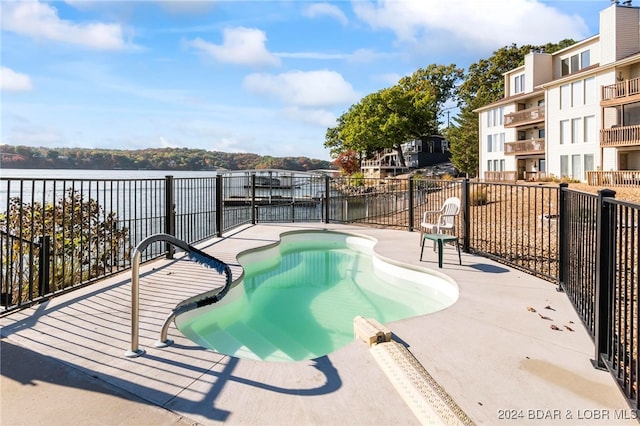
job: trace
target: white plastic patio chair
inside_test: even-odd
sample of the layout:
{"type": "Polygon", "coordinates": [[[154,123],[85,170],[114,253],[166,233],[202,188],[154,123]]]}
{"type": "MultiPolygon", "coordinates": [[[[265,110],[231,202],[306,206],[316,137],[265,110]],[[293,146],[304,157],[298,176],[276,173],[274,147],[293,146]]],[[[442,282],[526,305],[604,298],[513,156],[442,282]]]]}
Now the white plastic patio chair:
{"type": "MultiPolygon", "coordinates": [[[[424,234],[428,233],[433,234],[437,234],[446,232],[453,234],[455,233],[455,217],[460,213],[461,200],[457,197],[450,197],[445,200],[440,210],[430,211],[424,212],[422,221],[420,225],[421,229],[420,240],[420,246],[424,245],[424,234]]],[[[435,249],[435,241],[434,243],[434,251],[435,249]]]]}

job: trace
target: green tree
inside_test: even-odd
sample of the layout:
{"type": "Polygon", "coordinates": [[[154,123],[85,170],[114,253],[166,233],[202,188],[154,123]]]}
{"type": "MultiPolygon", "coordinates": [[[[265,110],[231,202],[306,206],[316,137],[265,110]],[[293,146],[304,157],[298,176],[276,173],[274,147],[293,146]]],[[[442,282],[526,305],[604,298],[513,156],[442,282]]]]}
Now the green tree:
{"type": "Polygon", "coordinates": [[[477,118],[477,113],[470,108],[462,108],[459,116],[453,118],[454,125],[450,126],[444,130],[446,139],[450,142],[449,149],[451,153],[451,160],[456,169],[471,178],[476,177],[479,159],[479,150],[478,148],[479,134],[477,118]]]}
{"type": "Polygon", "coordinates": [[[429,136],[438,132],[441,113],[444,103],[456,97],[456,85],[463,75],[463,71],[452,65],[445,66],[433,64],[424,69],[419,69],[410,76],[404,77],[396,85],[365,96],[338,119],[337,126],[326,131],[325,147],[330,148],[332,156],[336,157],[351,150],[355,151],[366,157],[376,151],[387,148],[396,150],[401,165],[405,164],[400,145],[408,140],[429,136]]]}
{"type": "MultiPolygon", "coordinates": [[[[24,270],[26,274],[35,272],[18,266],[29,254],[30,250],[40,250],[37,246],[27,243],[49,235],[51,242],[51,267],[52,291],[105,275],[125,259],[130,258],[128,229],[119,225],[116,213],[106,213],[96,200],[83,198],[78,191],[69,190],[65,195],[55,203],[39,204],[22,203],[20,198],[11,198],[9,208],[0,218],[3,223],[3,232],[15,237],[10,240],[13,245],[12,256],[3,260],[3,268],[17,271],[24,270]]],[[[3,284],[2,292],[12,289],[11,300],[15,301],[29,299],[28,288],[23,288],[23,294],[18,294],[19,285],[3,284]]],[[[23,277],[23,282],[29,282],[29,277],[23,277]]],[[[38,295],[38,289],[32,289],[33,293],[38,295]]],[[[35,264],[34,268],[39,269],[41,265],[35,264]]],[[[37,261],[38,253],[33,253],[37,261]]],[[[16,281],[20,277],[11,277],[16,281]]]]}

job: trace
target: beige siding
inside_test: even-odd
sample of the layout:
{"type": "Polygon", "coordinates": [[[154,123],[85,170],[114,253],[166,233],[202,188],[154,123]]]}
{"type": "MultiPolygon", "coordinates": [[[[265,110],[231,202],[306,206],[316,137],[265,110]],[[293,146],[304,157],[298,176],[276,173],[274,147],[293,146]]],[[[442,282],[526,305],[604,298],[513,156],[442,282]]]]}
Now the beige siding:
{"type": "Polygon", "coordinates": [[[616,49],[616,60],[619,60],[632,54],[640,51],[640,9],[633,7],[617,7],[616,10],[617,14],[616,49]]]}

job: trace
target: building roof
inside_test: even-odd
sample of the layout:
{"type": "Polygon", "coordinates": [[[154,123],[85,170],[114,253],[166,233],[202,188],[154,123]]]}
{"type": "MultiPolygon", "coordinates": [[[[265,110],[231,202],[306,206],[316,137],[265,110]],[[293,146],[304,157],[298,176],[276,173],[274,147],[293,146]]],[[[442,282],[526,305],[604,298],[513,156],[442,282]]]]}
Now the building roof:
{"type": "Polygon", "coordinates": [[[493,108],[493,107],[508,104],[516,101],[521,100],[527,99],[544,93],[544,90],[541,88],[537,88],[532,91],[525,93],[509,96],[485,105],[479,108],[473,110],[473,112],[481,112],[485,110],[493,108]]]}

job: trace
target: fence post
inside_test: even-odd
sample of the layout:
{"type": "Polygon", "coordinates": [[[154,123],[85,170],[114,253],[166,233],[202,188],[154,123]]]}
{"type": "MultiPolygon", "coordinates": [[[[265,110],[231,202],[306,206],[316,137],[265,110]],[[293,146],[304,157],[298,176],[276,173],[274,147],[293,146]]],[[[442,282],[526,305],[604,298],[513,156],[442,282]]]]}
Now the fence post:
{"type": "MultiPolygon", "coordinates": [[[[173,176],[167,175],[165,178],[165,233],[169,235],[175,236],[175,210],[174,187],[174,181],[173,176]]],[[[174,247],[170,243],[165,243],[166,259],[172,259],[175,251],[174,247]]]]}
{"type": "Polygon", "coordinates": [[[413,225],[414,223],[414,201],[413,197],[414,193],[414,182],[411,175],[408,178],[408,210],[409,214],[408,221],[409,222],[408,229],[411,233],[414,229],[413,225]]]}
{"type": "Polygon", "coordinates": [[[40,236],[38,244],[40,245],[39,258],[38,285],[39,295],[41,297],[51,292],[50,291],[50,236],[46,235],[47,236],[40,236]]]}
{"type": "Polygon", "coordinates": [[[252,213],[251,221],[252,225],[256,225],[257,216],[257,212],[256,201],[255,196],[256,198],[256,176],[254,172],[251,176],[251,215],[252,213]]]}
{"type": "Polygon", "coordinates": [[[220,174],[216,174],[216,186],[215,201],[216,205],[215,207],[216,215],[215,219],[216,223],[216,236],[221,238],[222,234],[222,228],[223,206],[223,198],[222,194],[223,190],[223,176],[220,174]]]}
{"type": "Polygon", "coordinates": [[[470,228],[471,230],[470,221],[470,193],[469,189],[470,183],[469,178],[464,178],[462,182],[462,201],[461,199],[462,208],[463,236],[463,252],[468,253],[470,249],[470,228]]]}
{"type": "MultiPolygon", "coordinates": [[[[568,254],[568,241],[567,237],[569,208],[567,204],[567,197],[566,190],[570,184],[566,183],[560,183],[559,186],[558,199],[557,222],[558,248],[558,273],[557,278],[558,282],[557,291],[564,291],[566,257],[568,254]]],[[[548,223],[551,224],[551,217],[548,223]]]]}
{"type": "Polygon", "coordinates": [[[328,224],[329,222],[329,214],[330,210],[329,206],[330,202],[330,178],[329,176],[325,176],[325,207],[324,205],[325,211],[325,219],[324,223],[328,224]]]}
{"type": "Polygon", "coordinates": [[[595,367],[603,369],[606,367],[602,359],[601,354],[609,352],[607,346],[609,341],[611,325],[610,321],[613,299],[614,268],[615,266],[613,258],[615,254],[615,229],[614,225],[615,215],[615,205],[606,202],[606,198],[615,198],[615,191],[608,189],[598,190],[598,200],[596,222],[596,265],[595,288],[595,301],[594,326],[595,358],[594,363],[595,367]]]}

